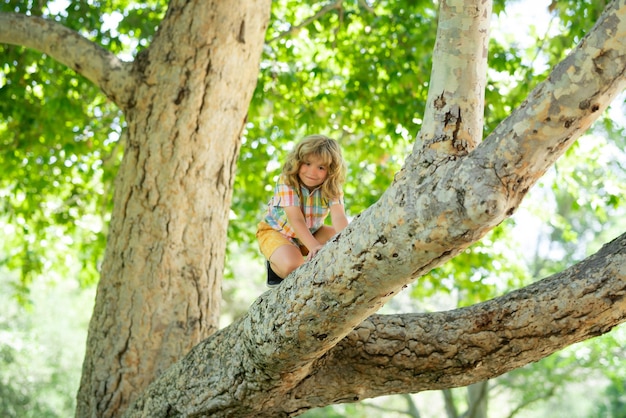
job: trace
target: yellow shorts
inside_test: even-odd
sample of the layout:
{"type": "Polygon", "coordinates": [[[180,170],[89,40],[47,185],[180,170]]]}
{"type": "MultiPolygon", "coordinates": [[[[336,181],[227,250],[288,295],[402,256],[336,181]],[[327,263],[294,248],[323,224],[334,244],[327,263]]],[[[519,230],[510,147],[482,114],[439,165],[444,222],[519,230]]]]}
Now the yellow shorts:
{"type": "MultiPolygon", "coordinates": [[[[284,245],[289,245],[296,246],[296,244],[264,222],[259,222],[256,235],[260,251],[268,261],[276,249],[284,245]]],[[[308,254],[308,249],[304,246],[298,246],[304,257],[308,254]]]]}

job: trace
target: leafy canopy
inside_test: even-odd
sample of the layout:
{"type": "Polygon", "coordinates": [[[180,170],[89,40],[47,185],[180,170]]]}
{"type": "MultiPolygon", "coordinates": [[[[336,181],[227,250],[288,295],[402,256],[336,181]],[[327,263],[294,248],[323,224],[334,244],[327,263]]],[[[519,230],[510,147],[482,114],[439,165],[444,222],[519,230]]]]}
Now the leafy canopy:
{"type": "MultiPolygon", "coordinates": [[[[352,1],[303,3],[292,0],[274,0],[259,77],[243,139],[234,191],[229,240],[257,255],[253,232],[286,154],[298,139],[311,132],[325,133],[339,140],[350,167],[345,189],[348,212],[354,216],[375,202],[394,177],[420,128],[426,97],[438,15],[436,5],[427,1],[352,1]]],[[[106,227],[110,213],[113,179],[123,151],[120,139],[124,125],[123,115],[91,83],[44,55],[15,46],[0,45],[0,52],[5,58],[0,75],[0,169],[5,174],[0,181],[0,217],[8,237],[3,243],[0,263],[20,272],[20,280],[14,283],[18,295],[26,296],[33,279],[45,271],[67,276],[69,259],[80,261],[80,283],[94,283],[106,241],[106,227]]],[[[490,73],[486,91],[485,132],[491,132],[584,34],[603,9],[597,2],[552,2],[553,25],[558,25],[558,36],[536,33],[537,42],[532,47],[516,44],[514,34],[494,36],[490,45],[490,73]]],[[[167,7],[167,1],[49,2],[4,1],[0,10],[49,17],[129,59],[149,44],[167,7]]],[[[431,274],[416,295],[459,287],[469,290],[464,304],[484,299],[499,291],[486,279],[495,266],[510,266],[506,287],[519,285],[519,266],[506,261],[508,254],[492,245],[510,234],[511,222],[507,222],[474,248],[431,274]]],[[[619,189],[594,198],[596,213],[619,204],[619,189]]],[[[608,118],[602,126],[610,136],[618,131],[608,118]]],[[[504,1],[494,3],[494,14],[506,14],[504,1]]]]}

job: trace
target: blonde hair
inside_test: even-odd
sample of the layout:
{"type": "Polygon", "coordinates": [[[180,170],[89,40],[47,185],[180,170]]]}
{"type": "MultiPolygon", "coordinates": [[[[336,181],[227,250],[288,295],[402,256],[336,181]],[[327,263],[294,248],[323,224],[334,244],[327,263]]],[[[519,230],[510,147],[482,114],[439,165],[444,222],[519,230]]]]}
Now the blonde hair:
{"type": "Polygon", "coordinates": [[[322,197],[327,200],[337,199],[343,194],[342,187],[345,181],[346,165],[343,159],[340,147],[335,140],[322,135],[310,135],[301,140],[289,154],[282,170],[282,177],[284,182],[295,189],[299,195],[301,183],[298,175],[301,165],[306,161],[309,156],[315,156],[321,159],[328,170],[327,176],[321,187],[322,197]]]}

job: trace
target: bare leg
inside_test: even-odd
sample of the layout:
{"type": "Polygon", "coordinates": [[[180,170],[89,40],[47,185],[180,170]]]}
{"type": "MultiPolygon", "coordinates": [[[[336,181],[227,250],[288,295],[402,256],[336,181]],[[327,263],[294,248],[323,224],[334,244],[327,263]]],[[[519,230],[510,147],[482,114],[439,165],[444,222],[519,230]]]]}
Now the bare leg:
{"type": "MultiPolygon", "coordinates": [[[[294,245],[283,245],[276,249],[269,259],[272,269],[280,277],[284,279],[286,277],[294,270],[304,263],[305,260],[299,248],[294,245]]],[[[322,226],[313,236],[322,244],[324,244],[336,234],[335,229],[329,226],[322,226]]]]}
{"type": "Polygon", "coordinates": [[[335,229],[332,227],[325,225],[321,227],[315,232],[314,236],[321,244],[325,244],[329,239],[333,237],[336,233],[335,229]]]}
{"type": "Polygon", "coordinates": [[[272,269],[276,274],[282,278],[287,277],[291,272],[304,263],[304,260],[300,249],[294,245],[283,245],[276,249],[269,259],[272,269]]]}

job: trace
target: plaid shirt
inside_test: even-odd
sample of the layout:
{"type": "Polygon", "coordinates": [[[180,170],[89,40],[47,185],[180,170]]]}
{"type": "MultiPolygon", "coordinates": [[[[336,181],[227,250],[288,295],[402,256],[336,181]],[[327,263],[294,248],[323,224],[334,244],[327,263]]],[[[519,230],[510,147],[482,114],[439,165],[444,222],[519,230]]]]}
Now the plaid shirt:
{"type": "Polygon", "coordinates": [[[321,186],[311,192],[305,186],[301,186],[301,190],[302,202],[294,188],[282,183],[278,183],[275,187],[274,194],[268,203],[264,221],[274,229],[281,233],[287,238],[299,246],[303,244],[296,237],[295,233],[289,224],[284,208],[290,206],[299,206],[303,212],[306,224],[312,234],[313,234],[323,225],[332,205],[342,203],[343,199],[339,198],[330,201],[322,197],[321,186]]]}

